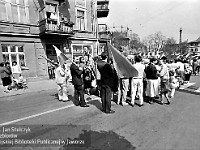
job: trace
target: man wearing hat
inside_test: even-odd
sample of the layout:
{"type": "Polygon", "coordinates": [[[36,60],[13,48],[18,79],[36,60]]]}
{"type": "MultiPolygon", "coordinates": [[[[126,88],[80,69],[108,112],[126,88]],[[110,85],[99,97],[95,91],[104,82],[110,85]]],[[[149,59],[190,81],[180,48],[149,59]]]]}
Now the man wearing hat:
{"type": "Polygon", "coordinates": [[[101,77],[101,95],[102,107],[103,107],[102,111],[106,113],[113,113],[116,111],[111,110],[111,105],[112,91],[114,84],[114,72],[111,65],[107,62],[107,53],[103,52],[101,55],[101,59],[97,64],[97,69],[99,70],[101,77]]]}

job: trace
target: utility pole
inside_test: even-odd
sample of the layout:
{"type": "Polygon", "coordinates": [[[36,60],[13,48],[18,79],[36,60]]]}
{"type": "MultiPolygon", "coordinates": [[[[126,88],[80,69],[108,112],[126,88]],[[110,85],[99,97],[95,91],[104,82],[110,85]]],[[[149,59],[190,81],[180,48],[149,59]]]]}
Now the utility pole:
{"type": "Polygon", "coordinates": [[[179,43],[179,47],[180,55],[182,53],[181,49],[182,37],[182,29],[181,27],[179,31],[180,33],[179,43]]]}

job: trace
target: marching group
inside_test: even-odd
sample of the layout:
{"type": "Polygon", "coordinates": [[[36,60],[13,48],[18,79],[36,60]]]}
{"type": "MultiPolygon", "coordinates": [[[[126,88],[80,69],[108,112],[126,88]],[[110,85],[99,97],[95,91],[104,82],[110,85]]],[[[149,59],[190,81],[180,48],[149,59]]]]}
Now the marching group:
{"type": "MultiPolygon", "coordinates": [[[[144,97],[147,102],[151,104],[157,102],[160,104],[164,104],[164,100],[166,99],[166,104],[170,104],[170,99],[174,97],[176,88],[179,88],[180,86],[189,82],[191,74],[194,73],[194,68],[188,59],[181,58],[169,61],[165,56],[159,59],[153,57],[148,59],[148,61],[144,60],[140,55],[136,55],[134,59],[133,67],[138,71],[138,75],[133,77],[129,78],[124,77],[119,79],[117,72],[114,67],[112,59],[108,59],[107,53],[103,52],[100,57],[93,59],[92,65],[89,60],[86,61],[84,57],[80,57],[79,60],[74,61],[71,63],[67,62],[61,66],[57,65],[55,71],[55,75],[56,81],[59,87],[58,92],[59,100],[68,101],[67,90],[67,84],[70,78],[72,79],[72,83],[74,86],[74,105],[84,107],[89,107],[85,101],[84,94],[94,94],[101,97],[102,107],[102,111],[106,113],[115,113],[111,108],[111,102],[116,94],[117,96],[116,103],[122,105],[128,105],[135,106],[135,104],[141,107],[144,105],[144,97]]],[[[195,69],[195,75],[197,72],[195,69]]]]}
{"type": "Polygon", "coordinates": [[[27,88],[26,81],[23,77],[22,75],[22,71],[20,66],[19,66],[15,60],[14,62],[13,60],[12,65],[11,67],[9,62],[4,62],[6,63],[2,62],[0,64],[0,75],[2,82],[2,84],[4,88],[4,92],[7,93],[13,89],[17,90],[19,89],[23,89],[27,88]]]}

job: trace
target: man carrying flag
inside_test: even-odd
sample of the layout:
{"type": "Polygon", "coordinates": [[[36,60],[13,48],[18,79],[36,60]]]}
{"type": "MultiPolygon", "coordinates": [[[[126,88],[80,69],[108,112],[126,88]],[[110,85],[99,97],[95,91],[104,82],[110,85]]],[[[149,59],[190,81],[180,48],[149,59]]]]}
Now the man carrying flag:
{"type": "Polygon", "coordinates": [[[58,95],[59,101],[68,101],[67,89],[67,85],[70,74],[70,73],[67,69],[66,67],[65,69],[65,64],[61,65],[63,66],[59,65],[56,65],[55,74],[55,79],[58,86],[58,95]]]}
{"type": "Polygon", "coordinates": [[[66,57],[57,47],[53,45],[53,46],[55,49],[57,56],[57,60],[58,58],[59,66],[58,64],[56,65],[55,74],[55,79],[58,86],[58,97],[60,101],[68,101],[67,89],[68,87],[68,80],[70,77],[69,62],[69,58],[66,57]]]}

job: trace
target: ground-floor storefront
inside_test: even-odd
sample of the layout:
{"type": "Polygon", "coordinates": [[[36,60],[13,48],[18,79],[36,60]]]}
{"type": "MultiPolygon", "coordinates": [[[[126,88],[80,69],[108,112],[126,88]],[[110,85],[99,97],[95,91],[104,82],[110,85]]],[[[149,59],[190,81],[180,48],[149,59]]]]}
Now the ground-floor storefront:
{"type": "Polygon", "coordinates": [[[85,56],[89,60],[95,56],[97,56],[98,42],[96,39],[88,38],[72,38],[65,36],[47,36],[43,37],[37,36],[0,36],[0,62],[10,62],[11,66],[13,61],[15,61],[22,67],[29,68],[26,70],[22,70],[22,75],[26,78],[49,78],[49,65],[46,59],[44,58],[47,58],[53,61],[58,62],[55,50],[53,46],[54,45],[59,49],[68,57],[72,60],[77,59],[81,56],[85,56]]]}
{"type": "Polygon", "coordinates": [[[0,62],[9,62],[12,67],[12,62],[15,61],[23,68],[27,68],[24,70],[22,70],[22,75],[27,78],[34,78],[41,77],[45,78],[48,76],[47,71],[47,63],[41,59],[40,60],[40,55],[44,55],[45,53],[40,39],[39,36],[23,36],[19,35],[21,36],[0,36],[0,62]]]}

